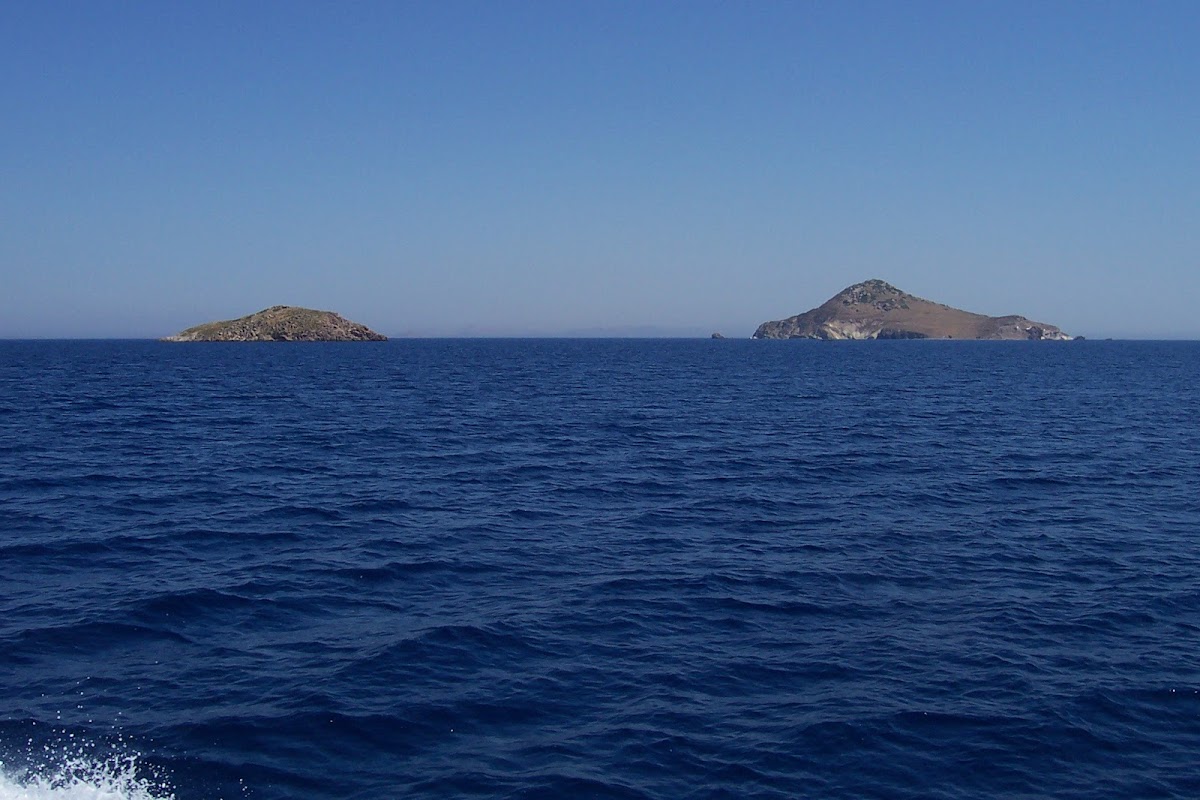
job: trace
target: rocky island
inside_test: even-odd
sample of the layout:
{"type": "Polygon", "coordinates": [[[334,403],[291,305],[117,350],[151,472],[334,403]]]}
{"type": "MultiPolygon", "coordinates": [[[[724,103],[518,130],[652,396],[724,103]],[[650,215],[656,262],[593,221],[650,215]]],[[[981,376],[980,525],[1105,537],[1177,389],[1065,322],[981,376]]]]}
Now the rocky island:
{"type": "Polygon", "coordinates": [[[276,341],[335,342],[368,341],[386,341],[386,337],[361,324],[350,321],[333,312],[281,305],[271,307],[238,319],[207,323],[186,329],[173,336],[164,337],[161,341],[176,342],[209,342],[220,341],[253,342],[276,341]]]}
{"type": "Polygon", "coordinates": [[[820,306],[798,315],[761,324],[753,335],[752,339],[974,339],[997,340],[1068,340],[1072,338],[1054,325],[1033,321],[1021,316],[992,317],[965,311],[908,294],[881,280],[873,279],[850,286],[820,306]]]}

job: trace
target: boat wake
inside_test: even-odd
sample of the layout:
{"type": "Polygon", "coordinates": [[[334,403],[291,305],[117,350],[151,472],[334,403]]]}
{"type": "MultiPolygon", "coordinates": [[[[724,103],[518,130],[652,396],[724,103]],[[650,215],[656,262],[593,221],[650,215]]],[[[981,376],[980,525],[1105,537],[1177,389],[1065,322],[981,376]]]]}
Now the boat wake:
{"type": "Polygon", "coordinates": [[[48,747],[37,760],[24,767],[17,767],[0,759],[0,800],[175,800],[175,794],[166,781],[156,778],[141,767],[137,755],[117,754],[99,757],[88,754],[57,752],[48,747]]]}

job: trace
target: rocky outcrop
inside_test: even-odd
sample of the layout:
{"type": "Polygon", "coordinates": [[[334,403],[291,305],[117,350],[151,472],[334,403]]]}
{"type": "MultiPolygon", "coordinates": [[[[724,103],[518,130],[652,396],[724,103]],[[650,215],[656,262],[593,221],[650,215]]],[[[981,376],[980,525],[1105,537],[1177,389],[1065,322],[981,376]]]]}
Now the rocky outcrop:
{"type": "Polygon", "coordinates": [[[238,319],[208,323],[189,328],[173,336],[164,337],[161,341],[178,342],[202,342],[225,341],[250,342],[276,341],[339,342],[362,341],[385,341],[386,337],[361,324],[350,321],[333,312],[288,306],[275,306],[238,319]]]}
{"type": "Polygon", "coordinates": [[[960,310],[908,294],[881,280],[873,279],[849,287],[817,308],[783,320],[766,322],[759,326],[752,339],[919,339],[1068,340],[1072,338],[1055,326],[1029,320],[1021,316],[992,317],[960,310]]]}

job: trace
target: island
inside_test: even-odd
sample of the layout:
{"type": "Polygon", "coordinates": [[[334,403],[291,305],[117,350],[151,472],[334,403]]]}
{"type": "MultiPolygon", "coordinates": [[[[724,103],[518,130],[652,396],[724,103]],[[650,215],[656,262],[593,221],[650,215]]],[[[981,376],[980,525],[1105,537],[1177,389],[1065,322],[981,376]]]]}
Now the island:
{"type": "Polygon", "coordinates": [[[1054,325],[1032,321],[1022,316],[993,317],[965,311],[908,294],[879,279],[872,279],[848,287],[820,306],[783,320],[763,322],[753,334],[752,339],[816,339],[827,340],[864,339],[962,339],[985,340],[1048,340],[1067,341],[1073,338],[1054,325]]]}
{"type": "Polygon", "coordinates": [[[207,323],[186,329],[173,336],[163,337],[162,342],[270,342],[286,341],[301,342],[339,342],[386,341],[387,337],[361,324],[350,321],[333,312],[279,305],[237,319],[207,323]]]}

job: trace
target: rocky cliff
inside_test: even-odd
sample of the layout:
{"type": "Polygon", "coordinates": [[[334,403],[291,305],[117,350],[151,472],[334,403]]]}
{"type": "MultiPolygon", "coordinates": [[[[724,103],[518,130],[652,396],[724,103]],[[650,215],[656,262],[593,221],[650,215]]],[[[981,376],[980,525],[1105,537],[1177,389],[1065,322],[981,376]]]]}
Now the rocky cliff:
{"type": "Polygon", "coordinates": [[[336,313],[291,306],[275,306],[238,319],[208,323],[189,328],[173,336],[164,337],[163,341],[180,342],[215,341],[324,341],[331,342],[354,341],[385,341],[386,337],[360,324],[347,320],[336,313]]]}
{"type": "Polygon", "coordinates": [[[908,294],[881,280],[873,279],[849,287],[818,307],[784,320],[765,322],[758,327],[752,339],[925,339],[1068,340],[1072,338],[1055,326],[1029,320],[1021,316],[992,317],[965,311],[908,294]]]}

